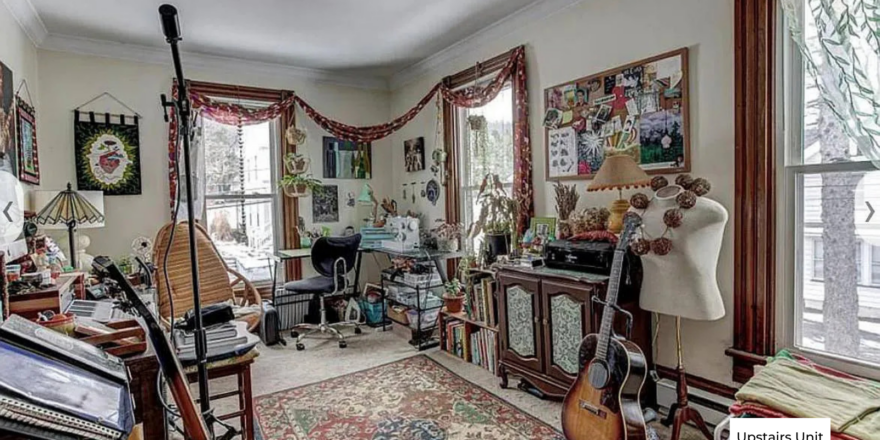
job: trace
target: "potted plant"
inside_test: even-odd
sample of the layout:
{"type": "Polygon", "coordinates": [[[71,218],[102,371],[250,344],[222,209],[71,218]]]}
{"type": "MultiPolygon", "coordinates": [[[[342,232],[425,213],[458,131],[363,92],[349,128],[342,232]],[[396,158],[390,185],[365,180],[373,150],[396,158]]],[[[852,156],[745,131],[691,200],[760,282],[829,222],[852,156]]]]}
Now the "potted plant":
{"type": "Polygon", "coordinates": [[[457,278],[451,280],[444,284],[444,293],[442,298],[445,306],[448,313],[460,313],[463,307],[464,293],[464,286],[457,278]]]}
{"type": "Polygon", "coordinates": [[[311,175],[299,174],[288,174],[282,178],[279,184],[287,196],[294,198],[307,196],[310,190],[313,190],[322,186],[322,181],[312,178],[311,175]]]}
{"type": "Polygon", "coordinates": [[[310,164],[310,159],[303,155],[295,153],[288,153],[284,159],[284,164],[289,174],[296,175],[304,174],[308,171],[310,164]]]}
{"type": "Polygon", "coordinates": [[[507,195],[497,175],[487,174],[482,183],[477,198],[477,202],[480,206],[480,216],[470,228],[469,237],[473,238],[482,233],[484,234],[483,252],[489,263],[493,262],[498,255],[505,255],[509,253],[512,233],[518,207],[514,199],[507,195]]]}
{"type": "Polygon", "coordinates": [[[436,240],[438,250],[449,252],[458,252],[459,248],[460,240],[464,228],[462,224],[458,223],[448,223],[439,219],[436,221],[442,223],[437,227],[430,231],[436,240]]]}

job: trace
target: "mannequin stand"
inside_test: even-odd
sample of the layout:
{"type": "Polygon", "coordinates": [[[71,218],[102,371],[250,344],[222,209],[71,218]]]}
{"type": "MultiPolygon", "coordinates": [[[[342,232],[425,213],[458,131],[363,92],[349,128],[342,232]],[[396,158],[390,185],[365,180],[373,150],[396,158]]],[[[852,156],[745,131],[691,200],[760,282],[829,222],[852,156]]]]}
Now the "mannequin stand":
{"type": "Polygon", "coordinates": [[[680,440],[682,426],[690,422],[705,435],[707,439],[712,440],[713,435],[700,414],[696,409],[690,407],[688,401],[688,388],[683,359],[681,328],[681,317],[676,317],[676,335],[678,364],[676,369],[678,377],[677,386],[677,401],[670,409],[667,418],[663,421],[663,425],[668,426],[673,426],[671,440],[680,440]]]}

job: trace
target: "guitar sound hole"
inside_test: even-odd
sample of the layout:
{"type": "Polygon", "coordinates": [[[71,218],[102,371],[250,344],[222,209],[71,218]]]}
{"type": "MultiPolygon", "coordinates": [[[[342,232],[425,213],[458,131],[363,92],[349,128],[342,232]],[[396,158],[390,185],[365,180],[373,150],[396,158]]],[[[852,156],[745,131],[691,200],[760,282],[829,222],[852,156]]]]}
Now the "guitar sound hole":
{"type": "Polygon", "coordinates": [[[608,384],[610,377],[609,371],[607,365],[601,361],[594,361],[589,368],[588,375],[590,383],[595,389],[604,389],[608,384]]]}

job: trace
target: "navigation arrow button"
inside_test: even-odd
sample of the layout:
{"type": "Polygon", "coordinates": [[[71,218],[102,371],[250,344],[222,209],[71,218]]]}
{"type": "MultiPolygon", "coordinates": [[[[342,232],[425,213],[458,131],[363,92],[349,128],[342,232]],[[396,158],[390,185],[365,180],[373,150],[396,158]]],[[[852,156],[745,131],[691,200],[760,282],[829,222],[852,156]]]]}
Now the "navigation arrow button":
{"type": "Polygon", "coordinates": [[[867,201],[865,202],[869,210],[869,214],[866,220],[866,222],[870,222],[872,218],[875,213],[875,211],[870,203],[870,202],[867,201]]]}
{"type": "Polygon", "coordinates": [[[10,210],[13,206],[13,202],[9,202],[5,209],[3,210],[3,214],[6,218],[8,222],[12,223],[14,221],[13,220],[9,213],[10,210]]]}

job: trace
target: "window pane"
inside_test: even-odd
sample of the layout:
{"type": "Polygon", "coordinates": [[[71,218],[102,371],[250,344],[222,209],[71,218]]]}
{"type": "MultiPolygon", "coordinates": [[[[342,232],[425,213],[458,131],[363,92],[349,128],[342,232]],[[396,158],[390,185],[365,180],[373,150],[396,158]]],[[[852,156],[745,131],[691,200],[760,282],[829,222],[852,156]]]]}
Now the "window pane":
{"type": "MultiPolygon", "coordinates": [[[[479,207],[476,200],[482,181],[487,174],[497,174],[509,195],[511,193],[514,173],[513,118],[513,97],[511,87],[505,87],[495,99],[484,107],[473,109],[460,109],[457,115],[457,122],[462,132],[460,165],[462,182],[461,212],[463,224],[468,228],[479,216],[479,207]],[[486,119],[488,136],[485,143],[485,148],[476,149],[479,144],[473,131],[469,129],[468,118],[482,115],[486,119]]],[[[466,248],[478,251],[482,238],[482,234],[471,243],[465,243],[466,248]]]]}
{"type": "Polygon", "coordinates": [[[875,285],[880,287],[880,245],[871,246],[871,284],[875,285]]]}
{"type": "Polygon", "coordinates": [[[270,122],[242,127],[241,132],[241,144],[239,144],[239,127],[221,124],[207,119],[204,121],[203,136],[205,144],[207,195],[257,194],[271,194],[275,192],[272,182],[271,132],[270,122]]]}
{"type": "MultiPolygon", "coordinates": [[[[800,176],[802,190],[799,196],[802,217],[799,221],[801,242],[799,260],[806,269],[800,271],[801,286],[798,299],[801,306],[800,334],[795,343],[800,346],[880,364],[880,325],[876,319],[880,314],[880,287],[866,284],[862,278],[862,243],[872,245],[872,257],[879,253],[873,249],[880,245],[880,227],[875,223],[866,223],[869,212],[865,202],[880,193],[880,171],[867,173],[857,172],[813,174],[800,176]]],[[[875,272],[880,272],[873,263],[876,259],[872,260],[872,279],[875,272]]]]}
{"type": "Polygon", "coordinates": [[[274,219],[272,199],[253,199],[243,200],[225,199],[219,200],[213,199],[207,201],[207,223],[209,233],[220,254],[229,267],[239,272],[253,282],[271,280],[270,263],[268,259],[274,252],[274,219]]]}

